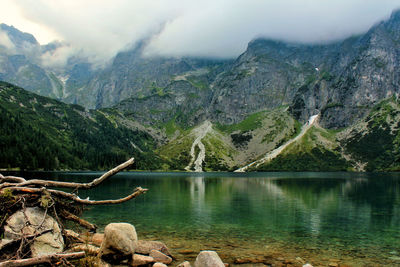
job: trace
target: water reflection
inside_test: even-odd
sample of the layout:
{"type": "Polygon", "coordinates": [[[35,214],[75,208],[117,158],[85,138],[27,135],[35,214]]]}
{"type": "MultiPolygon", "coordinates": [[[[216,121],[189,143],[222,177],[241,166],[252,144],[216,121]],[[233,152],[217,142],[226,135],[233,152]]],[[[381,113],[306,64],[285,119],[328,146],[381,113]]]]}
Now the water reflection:
{"type": "MultiPolygon", "coordinates": [[[[323,248],[337,254],[346,253],[339,248],[343,248],[347,251],[384,255],[394,251],[400,251],[400,174],[306,173],[242,174],[218,173],[214,174],[156,173],[124,173],[114,177],[101,186],[87,192],[81,191],[80,196],[98,200],[122,197],[131,193],[132,189],[137,186],[147,187],[150,191],[136,200],[119,205],[95,207],[85,213],[86,218],[102,226],[113,221],[124,221],[134,223],[142,234],[169,236],[186,240],[197,240],[204,237],[210,240],[214,238],[220,243],[229,242],[234,238],[249,241],[263,248],[265,243],[278,244],[292,244],[305,249],[323,248]]],[[[72,175],[57,173],[58,180],[90,180],[98,174],[78,174],[72,175]]]]}

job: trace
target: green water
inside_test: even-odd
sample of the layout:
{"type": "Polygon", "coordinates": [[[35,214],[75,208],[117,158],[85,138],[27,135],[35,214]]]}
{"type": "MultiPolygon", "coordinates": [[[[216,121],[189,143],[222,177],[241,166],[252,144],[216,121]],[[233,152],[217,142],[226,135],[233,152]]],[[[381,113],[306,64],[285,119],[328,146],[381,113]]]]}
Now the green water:
{"type": "MultiPolygon", "coordinates": [[[[219,251],[226,261],[232,261],[236,257],[268,255],[274,257],[294,258],[299,257],[316,265],[327,265],[331,259],[353,266],[400,266],[400,174],[381,173],[375,174],[343,173],[208,173],[201,174],[182,173],[120,173],[97,188],[78,192],[82,198],[88,196],[94,200],[121,198],[131,193],[137,185],[149,189],[148,193],[135,200],[118,205],[92,207],[84,213],[84,217],[101,228],[110,222],[128,222],[134,224],[141,239],[160,239],[167,243],[178,255],[180,250],[185,249],[189,250],[212,249],[219,251]]],[[[74,181],[88,181],[97,176],[101,173],[53,173],[51,178],[74,181]]]]}

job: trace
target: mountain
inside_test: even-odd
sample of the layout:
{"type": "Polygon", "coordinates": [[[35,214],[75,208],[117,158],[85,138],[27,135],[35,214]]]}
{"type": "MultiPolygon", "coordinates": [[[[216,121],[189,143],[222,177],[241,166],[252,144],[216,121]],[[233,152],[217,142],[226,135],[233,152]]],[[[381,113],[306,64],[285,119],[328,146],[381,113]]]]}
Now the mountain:
{"type": "Polygon", "coordinates": [[[77,102],[76,97],[72,95],[87,84],[90,78],[95,72],[92,66],[87,60],[76,55],[72,55],[66,59],[67,63],[61,66],[55,63],[59,60],[58,49],[68,48],[68,44],[56,42],[41,46],[31,34],[22,32],[12,26],[4,24],[0,24],[0,62],[0,80],[9,82],[41,95],[50,97],[72,103],[77,102]]]}
{"type": "MultiPolygon", "coordinates": [[[[76,103],[95,110],[85,112],[102,115],[119,129],[126,129],[121,140],[128,135],[139,143],[151,143],[151,147],[136,146],[141,150],[131,150],[136,155],[153,155],[158,169],[171,170],[239,170],[243,169],[256,171],[267,170],[330,170],[334,171],[353,170],[399,170],[398,139],[400,74],[397,70],[400,62],[400,11],[395,11],[389,19],[375,25],[364,34],[328,44],[300,44],[260,38],[250,42],[246,50],[235,60],[225,60],[190,58],[168,58],[144,56],[145,41],[117,54],[105,68],[95,68],[85,59],[78,56],[71,56],[63,68],[52,68],[46,63],[62,44],[55,43],[39,47],[32,36],[20,32],[14,28],[4,26],[0,29],[8,34],[11,46],[0,46],[0,79],[17,83],[32,91],[71,103],[76,103]],[[29,53],[19,48],[11,52],[11,47],[24,47],[18,43],[29,43],[36,48],[29,53]]],[[[144,169],[151,165],[145,160],[144,169]]],[[[118,144],[118,149],[122,149],[125,144],[118,144]]],[[[47,120],[50,116],[38,114],[47,120]]],[[[19,109],[16,104],[14,113],[19,109]]]]}
{"type": "Polygon", "coordinates": [[[41,169],[50,170],[81,169],[108,169],[117,165],[133,156],[136,160],[136,169],[159,169],[163,161],[152,152],[159,142],[133,122],[127,122],[114,110],[105,110],[89,111],[79,105],[68,105],[55,100],[37,95],[5,82],[0,82],[0,168],[41,169]]]}
{"type": "Polygon", "coordinates": [[[246,52],[237,59],[230,70],[219,77],[215,82],[215,87],[219,88],[213,98],[212,110],[217,115],[215,119],[226,123],[237,122],[243,118],[236,114],[247,114],[261,110],[275,108],[281,105],[290,105],[290,111],[298,119],[304,122],[312,115],[321,112],[321,125],[330,128],[337,128],[349,126],[366,114],[372,106],[383,99],[399,93],[399,74],[396,70],[400,63],[399,53],[400,11],[394,12],[389,20],[374,26],[364,35],[347,39],[341,42],[323,45],[315,45],[293,44],[271,40],[258,39],[250,43],[246,52]]]}
{"type": "MultiPolygon", "coordinates": [[[[247,50],[235,60],[227,62],[215,68],[210,76],[210,67],[199,72],[183,69],[179,76],[171,76],[166,84],[154,82],[154,90],[145,89],[153,95],[139,95],[143,87],[137,89],[133,86],[129,97],[120,106],[124,111],[145,109],[150,105],[156,110],[164,112],[166,116],[158,115],[165,121],[171,119],[170,112],[177,114],[165,106],[186,110],[174,96],[168,100],[158,92],[165,91],[175,94],[173,88],[177,78],[186,77],[195,78],[201,81],[202,88],[207,90],[194,93],[190,80],[186,79],[186,85],[180,83],[179,88],[184,87],[201,98],[202,105],[195,105],[184,123],[192,126],[205,119],[224,124],[237,123],[253,113],[277,108],[281,106],[289,106],[290,113],[297,119],[304,123],[312,115],[321,113],[320,124],[327,128],[340,128],[350,126],[368,113],[371,107],[383,99],[398,94],[400,78],[397,69],[400,61],[399,54],[400,11],[396,11],[389,20],[373,26],[366,34],[355,36],[337,43],[313,45],[288,43],[274,40],[257,39],[249,43],[247,50]],[[194,111],[201,106],[201,112],[194,111]],[[150,97],[142,101],[143,97],[150,97]]],[[[113,91],[122,90],[118,95],[122,96],[125,91],[124,87],[115,85],[113,91]]],[[[147,113],[147,117],[140,119],[144,121],[153,122],[154,115],[147,113]]],[[[122,75],[118,81],[126,81],[122,75]]],[[[146,60],[139,63],[145,65],[146,60]]]]}

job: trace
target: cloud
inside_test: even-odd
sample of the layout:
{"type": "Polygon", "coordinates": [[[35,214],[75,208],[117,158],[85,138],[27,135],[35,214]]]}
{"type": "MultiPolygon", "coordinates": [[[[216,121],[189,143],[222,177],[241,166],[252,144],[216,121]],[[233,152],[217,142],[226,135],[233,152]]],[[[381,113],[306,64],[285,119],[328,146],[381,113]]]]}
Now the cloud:
{"type": "Polygon", "coordinates": [[[68,61],[68,59],[72,57],[80,54],[78,48],[73,47],[69,44],[63,43],[56,43],[55,45],[56,47],[45,52],[41,54],[41,62],[42,66],[50,68],[55,68],[55,69],[64,67],[68,61]]]}
{"type": "MultiPolygon", "coordinates": [[[[364,32],[375,23],[389,16],[392,10],[400,6],[400,0],[232,0],[112,0],[88,0],[82,1],[60,0],[16,0],[12,3],[18,6],[23,18],[41,26],[70,44],[70,51],[78,51],[89,58],[91,62],[101,64],[112,58],[118,52],[143,39],[150,39],[149,43],[145,51],[147,55],[220,57],[225,58],[236,57],[245,50],[249,41],[258,36],[298,42],[328,42],[364,32]]],[[[61,50],[59,59],[69,54],[61,50]]]]}
{"type": "Polygon", "coordinates": [[[8,36],[9,35],[5,32],[1,30],[0,31],[0,46],[1,48],[2,46],[6,53],[11,53],[11,54],[15,53],[15,47],[14,45],[8,36]]]}

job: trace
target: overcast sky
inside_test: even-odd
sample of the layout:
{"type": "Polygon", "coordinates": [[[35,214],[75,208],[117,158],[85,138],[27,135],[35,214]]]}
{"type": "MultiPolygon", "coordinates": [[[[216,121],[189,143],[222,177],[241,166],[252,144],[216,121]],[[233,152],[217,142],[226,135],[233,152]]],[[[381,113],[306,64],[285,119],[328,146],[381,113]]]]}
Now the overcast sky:
{"type": "Polygon", "coordinates": [[[325,42],[339,39],[364,32],[374,24],[389,17],[392,10],[400,7],[400,0],[0,0],[0,22],[12,25],[23,31],[32,33],[42,44],[55,40],[63,40],[71,44],[69,50],[81,51],[95,60],[109,59],[119,51],[144,38],[151,39],[145,53],[152,55],[156,54],[174,56],[236,57],[245,50],[249,41],[260,36],[298,42],[325,42]]]}

